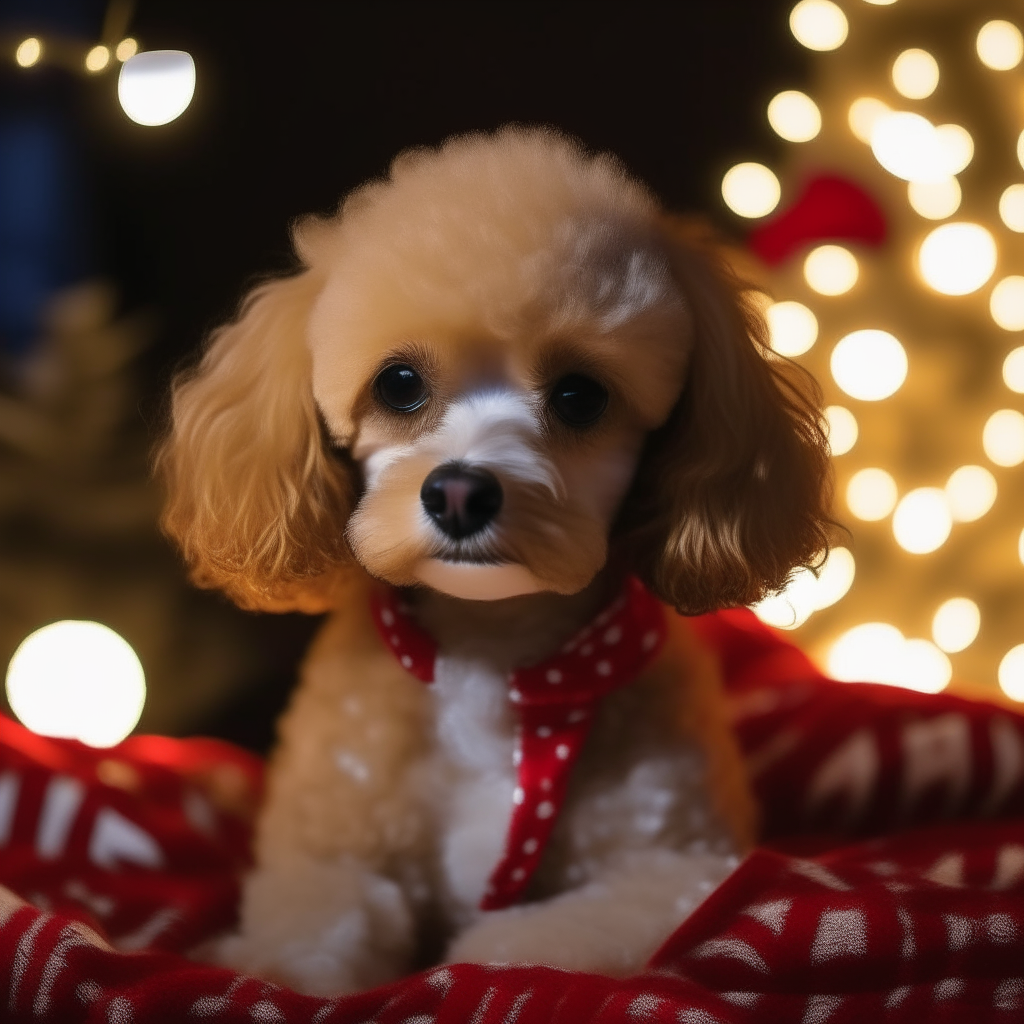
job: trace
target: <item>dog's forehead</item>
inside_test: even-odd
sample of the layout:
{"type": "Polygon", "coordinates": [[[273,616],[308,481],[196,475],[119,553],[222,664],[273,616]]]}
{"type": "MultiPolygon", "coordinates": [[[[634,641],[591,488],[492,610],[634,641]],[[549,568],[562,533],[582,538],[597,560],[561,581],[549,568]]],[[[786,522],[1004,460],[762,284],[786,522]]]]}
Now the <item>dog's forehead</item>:
{"type": "Polygon", "coordinates": [[[452,154],[446,151],[396,170],[390,183],[371,187],[348,203],[334,225],[321,225],[318,242],[307,254],[325,282],[310,318],[309,340],[314,360],[314,390],[332,425],[343,427],[355,398],[388,355],[416,345],[437,348],[442,363],[455,356],[468,368],[490,348],[529,362],[552,339],[573,339],[601,349],[609,359],[626,344],[639,345],[634,325],[652,319],[687,319],[657,227],[657,208],[647,193],[611,162],[586,158],[550,141],[534,139],[508,151],[478,142],[452,154]]]}

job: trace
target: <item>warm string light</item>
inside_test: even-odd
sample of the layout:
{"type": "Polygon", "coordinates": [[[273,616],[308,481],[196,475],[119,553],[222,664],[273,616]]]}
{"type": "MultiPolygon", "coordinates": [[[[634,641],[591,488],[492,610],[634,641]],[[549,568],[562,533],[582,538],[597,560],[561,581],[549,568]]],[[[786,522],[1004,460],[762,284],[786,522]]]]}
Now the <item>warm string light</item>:
{"type": "Polygon", "coordinates": [[[836,405],[829,405],[824,410],[825,426],[831,452],[834,457],[846,454],[851,451],[857,441],[859,430],[857,421],[852,412],[844,407],[836,405]]]}
{"type": "Polygon", "coordinates": [[[856,284],[859,276],[859,266],[855,256],[847,249],[839,245],[827,244],[813,249],[807,256],[804,263],[804,277],[810,287],[821,295],[834,296],[845,294],[856,284]]]}
{"type": "Polygon", "coordinates": [[[40,628],[25,639],[12,656],[5,683],[11,709],[28,728],[42,735],[73,738],[96,747],[112,746],[126,737],[137,724],[145,702],[145,677],[140,661],[128,643],[113,630],[97,622],[65,620],[40,628]]]}
{"type": "Polygon", "coordinates": [[[830,361],[832,376],[840,388],[851,397],[864,401],[880,401],[893,395],[904,383],[908,370],[908,360],[903,346],[891,333],[874,329],[862,329],[844,336],[833,349],[830,361]]]}
{"type": "Polygon", "coordinates": [[[15,59],[17,64],[25,69],[33,66],[38,63],[43,53],[43,49],[41,41],[36,37],[29,37],[22,41],[18,46],[15,52],[15,59]]]}
{"type": "Polygon", "coordinates": [[[841,8],[830,0],[801,0],[791,11],[789,22],[792,33],[799,43],[809,49],[820,51],[830,51],[838,48],[846,40],[848,32],[848,22],[841,8]]]}
{"type": "Polygon", "coordinates": [[[765,313],[769,329],[771,347],[776,353],[788,357],[795,357],[808,351],[814,344],[818,335],[818,322],[812,311],[801,303],[794,301],[783,301],[774,303],[768,307],[765,313]]]}
{"type": "Polygon", "coordinates": [[[1006,188],[1000,197],[999,206],[999,216],[1007,228],[1018,233],[1024,233],[1024,184],[1015,184],[1006,188]]]}
{"type": "Polygon", "coordinates": [[[962,196],[959,182],[953,176],[934,182],[908,181],[908,200],[911,206],[920,216],[933,220],[942,220],[954,214],[960,206],[962,196]]]}
{"type": "Polygon", "coordinates": [[[846,493],[847,504],[851,512],[859,519],[870,522],[879,521],[887,517],[895,507],[898,499],[898,488],[891,474],[879,468],[871,467],[862,469],[855,473],[848,482],[846,493]]]}
{"type": "Polygon", "coordinates": [[[995,20],[987,23],[979,30],[976,40],[976,51],[982,63],[991,69],[1001,71],[1009,70],[1016,67],[1024,56],[1024,37],[1016,26],[1007,21],[995,20]]]}
{"type": "Polygon", "coordinates": [[[740,216],[751,219],[763,217],[775,210],[781,196],[781,187],[777,177],[769,168],[757,162],[747,162],[735,165],[727,171],[723,178],[721,190],[723,198],[729,209],[740,216]]]}
{"type": "Polygon", "coordinates": [[[912,99],[922,99],[931,95],[938,86],[940,75],[938,63],[930,53],[921,49],[908,49],[899,55],[892,66],[891,77],[895,88],[902,96],[912,99]]]}
{"type": "Polygon", "coordinates": [[[990,296],[990,313],[996,324],[1007,331],[1024,331],[1024,277],[1015,275],[1003,279],[997,283],[990,296]]]}
{"type": "Polygon", "coordinates": [[[777,94],[770,102],[767,109],[769,122],[774,131],[784,140],[797,143],[809,141],[819,134],[822,122],[820,111],[812,99],[802,92],[791,90],[777,94]]]}
{"type": "Polygon", "coordinates": [[[930,232],[919,248],[917,261],[919,270],[926,283],[937,292],[954,297],[972,293],[982,287],[994,273],[997,261],[997,249],[991,233],[985,227],[973,223],[959,222],[941,225],[930,232]]]}

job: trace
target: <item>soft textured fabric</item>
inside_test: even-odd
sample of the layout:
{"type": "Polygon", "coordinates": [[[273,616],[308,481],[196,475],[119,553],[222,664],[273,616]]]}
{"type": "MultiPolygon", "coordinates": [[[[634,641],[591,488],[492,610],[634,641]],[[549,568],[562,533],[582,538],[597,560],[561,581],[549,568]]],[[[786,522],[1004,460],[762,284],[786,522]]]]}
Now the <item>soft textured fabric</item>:
{"type": "Polygon", "coordinates": [[[191,962],[178,954],[231,921],[247,844],[245,820],[259,798],[259,764],[222,743],[138,737],[106,752],[33,736],[7,719],[0,722],[0,911],[0,1020],[137,1024],[189,1021],[413,1024],[668,1021],[696,1024],[886,1021],[1016,1021],[1024,1018],[1024,822],[1016,819],[1024,803],[1024,718],[1006,710],[953,697],[825,680],[804,657],[745,612],[727,612],[694,620],[701,638],[719,654],[740,737],[763,805],[769,846],[758,850],[670,937],[645,973],[623,981],[538,967],[443,966],[375,991],[328,1000],[302,996],[255,979],[191,962]]]}

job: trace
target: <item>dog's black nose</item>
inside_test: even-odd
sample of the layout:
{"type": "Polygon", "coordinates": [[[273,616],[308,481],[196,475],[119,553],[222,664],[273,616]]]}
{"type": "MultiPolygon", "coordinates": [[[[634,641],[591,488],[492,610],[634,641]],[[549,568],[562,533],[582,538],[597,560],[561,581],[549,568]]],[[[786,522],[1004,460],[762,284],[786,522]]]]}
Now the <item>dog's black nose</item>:
{"type": "Polygon", "coordinates": [[[502,505],[503,493],[498,479],[486,469],[468,467],[455,463],[449,463],[433,470],[426,478],[421,489],[421,504],[443,532],[453,539],[462,539],[480,531],[496,516],[502,505]]]}

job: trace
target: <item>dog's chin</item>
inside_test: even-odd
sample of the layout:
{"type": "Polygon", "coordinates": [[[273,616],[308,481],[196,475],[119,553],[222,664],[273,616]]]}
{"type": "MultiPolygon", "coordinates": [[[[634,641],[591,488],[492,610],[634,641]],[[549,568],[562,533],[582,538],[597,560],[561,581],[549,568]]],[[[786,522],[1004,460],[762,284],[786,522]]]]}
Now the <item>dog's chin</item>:
{"type": "Polygon", "coordinates": [[[419,581],[439,592],[461,599],[481,601],[493,601],[536,593],[550,589],[523,565],[514,563],[488,563],[465,561],[450,561],[438,558],[420,560],[413,573],[419,581]]]}

